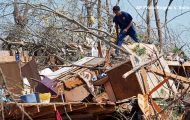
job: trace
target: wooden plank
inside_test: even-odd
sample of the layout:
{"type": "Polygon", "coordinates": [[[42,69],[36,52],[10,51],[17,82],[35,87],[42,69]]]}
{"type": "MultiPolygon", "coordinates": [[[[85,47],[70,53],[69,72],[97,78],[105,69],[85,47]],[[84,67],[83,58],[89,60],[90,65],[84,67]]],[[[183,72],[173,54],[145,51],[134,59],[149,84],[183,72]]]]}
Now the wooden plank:
{"type": "Polygon", "coordinates": [[[140,71],[141,75],[143,79],[143,82],[145,93],[148,93],[150,90],[148,82],[147,73],[145,69],[143,67],[140,71]]]}
{"type": "Polygon", "coordinates": [[[189,67],[190,65],[190,61],[187,61],[182,64],[181,65],[179,61],[166,61],[169,66],[182,66],[189,67]]]}
{"type": "Polygon", "coordinates": [[[164,84],[170,79],[168,78],[166,78],[162,81],[149,92],[148,95],[149,96],[154,92],[156,91],[164,84]]]}
{"type": "MultiPolygon", "coordinates": [[[[64,110],[64,106],[65,106],[70,117],[71,116],[72,118],[72,115],[79,115],[84,114],[82,115],[91,114],[95,115],[102,114],[106,114],[113,113],[115,110],[115,104],[101,103],[64,103],[60,102],[58,103],[35,103],[18,103],[18,105],[20,105],[24,107],[27,113],[30,113],[28,114],[32,116],[31,117],[35,119],[46,118],[53,116],[54,116],[54,104],[56,105],[56,108],[60,113],[62,116],[65,112],[64,110]],[[40,110],[38,113],[37,109],[37,105],[38,106],[40,110]],[[30,104],[33,106],[28,106],[28,104],[30,104]],[[42,106],[43,105],[45,106],[42,106]]],[[[9,120],[18,118],[16,119],[18,119],[22,117],[22,115],[21,111],[18,110],[18,107],[16,107],[15,103],[10,103],[12,104],[4,104],[6,108],[7,107],[11,108],[13,109],[6,109],[10,111],[5,112],[9,114],[6,114],[6,118],[9,120]],[[11,113],[15,113],[14,114],[10,114],[11,113]],[[14,106],[14,110],[13,108],[14,106]]],[[[65,116],[64,118],[66,118],[65,116]]]]}
{"type": "Polygon", "coordinates": [[[190,84],[190,79],[188,78],[183,77],[172,73],[165,72],[165,75],[163,71],[163,70],[152,68],[147,71],[153,72],[159,75],[160,75],[171,78],[175,80],[175,79],[185,83],[190,84]]]}
{"type": "Polygon", "coordinates": [[[111,85],[110,81],[107,81],[104,85],[106,93],[107,93],[110,101],[115,102],[117,101],[115,96],[114,93],[114,92],[111,85]]]}
{"type": "MultiPolygon", "coordinates": [[[[141,89],[142,93],[145,94],[145,91],[143,83],[144,81],[142,78],[141,74],[140,76],[140,71],[136,71],[135,74],[136,76],[141,89]]],[[[130,59],[131,61],[132,67],[135,67],[137,63],[136,62],[136,58],[135,60],[134,56],[130,55],[130,59]]]]}
{"type": "Polygon", "coordinates": [[[161,112],[161,108],[155,103],[157,102],[155,102],[150,98],[149,98],[149,95],[147,94],[141,95],[143,94],[138,94],[138,104],[140,108],[144,115],[145,115],[146,119],[150,119],[151,120],[151,116],[153,113],[153,109],[150,107],[153,107],[156,112],[159,113],[160,117],[164,120],[169,120],[169,119],[166,113],[165,112],[161,113],[159,112],[161,112]],[[149,105],[149,100],[150,99],[150,103],[149,105]],[[152,106],[150,106],[151,103],[152,106]]]}
{"type": "Polygon", "coordinates": [[[138,94],[138,104],[141,110],[145,116],[145,117],[149,119],[151,114],[151,109],[149,104],[148,101],[149,100],[148,95],[144,94],[146,95],[138,94]]]}

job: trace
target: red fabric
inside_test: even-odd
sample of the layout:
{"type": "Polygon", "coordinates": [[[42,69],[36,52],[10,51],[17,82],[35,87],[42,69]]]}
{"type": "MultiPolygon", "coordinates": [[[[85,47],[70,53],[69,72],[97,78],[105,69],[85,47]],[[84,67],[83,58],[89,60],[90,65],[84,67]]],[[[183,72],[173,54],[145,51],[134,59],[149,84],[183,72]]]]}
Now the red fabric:
{"type": "Polygon", "coordinates": [[[54,111],[56,112],[56,116],[55,120],[63,120],[58,110],[54,111]]]}

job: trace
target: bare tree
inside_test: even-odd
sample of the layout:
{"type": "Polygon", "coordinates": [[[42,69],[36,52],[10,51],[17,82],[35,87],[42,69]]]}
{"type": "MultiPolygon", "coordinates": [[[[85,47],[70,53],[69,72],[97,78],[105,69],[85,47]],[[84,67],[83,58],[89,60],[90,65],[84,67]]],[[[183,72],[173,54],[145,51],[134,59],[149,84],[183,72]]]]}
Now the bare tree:
{"type": "Polygon", "coordinates": [[[163,39],[162,36],[162,32],[161,28],[160,19],[158,11],[158,0],[153,0],[154,10],[155,17],[156,23],[158,34],[160,46],[160,51],[162,48],[162,43],[163,39]]]}
{"type": "Polygon", "coordinates": [[[91,19],[91,18],[93,15],[93,10],[95,3],[96,5],[97,0],[92,1],[90,0],[85,0],[85,6],[87,10],[87,19],[88,23],[87,21],[87,26],[90,27],[92,26],[91,19]]]}
{"type": "Polygon", "coordinates": [[[150,8],[152,4],[152,0],[147,0],[147,15],[146,19],[147,29],[147,40],[146,41],[150,42],[150,39],[151,27],[150,23],[151,19],[151,12],[150,8]]]}
{"type": "MultiPolygon", "coordinates": [[[[101,30],[102,30],[102,4],[101,0],[98,0],[98,7],[97,12],[98,16],[97,14],[98,20],[98,29],[101,30]]],[[[100,57],[103,57],[102,52],[101,46],[101,42],[99,41],[97,42],[98,46],[98,52],[100,57]]],[[[98,33],[101,34],[101,32],[98,33]]]]}
{"type": "Polygon", "coordinates": [[[14,18],[14,22],[15,22],[13,27],[9,32],[8,36],[4,39],[7,41],[4,41],[3,45],[4,49],[9,49],[10,51],[11,47],[11,43],[10,45],[9,42],[5,42],[8,41],[22,41],[21,39],[23,34],[25,34],[25,28],[28,22],[28,18],[29,4],[29,0],[27,0],[25,7],[24,5],[23,15],[21,15],[21,10],[19,9],[18,0],[14,0],[13,4],[14,8],[13,14],[14,18]]]}
{"type": "Polygon", "coordinates": [[[109,2],[111,1],[107,0],[106,0],[106,9],[107,17],[107,21],[108,31],[111,32],[112,20],[111,22],[112,18],[111,20],[110,8],[109,10],[110,6],[109,2]]]}

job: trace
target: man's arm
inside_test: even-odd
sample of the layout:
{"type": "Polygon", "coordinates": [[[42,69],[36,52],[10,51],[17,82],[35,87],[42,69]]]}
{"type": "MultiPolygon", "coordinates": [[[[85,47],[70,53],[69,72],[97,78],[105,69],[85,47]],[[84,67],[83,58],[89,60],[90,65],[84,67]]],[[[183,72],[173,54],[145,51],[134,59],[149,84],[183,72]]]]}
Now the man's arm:
{"type": "Polygon", "coordinates": [[[132,21],[131,21],[128,26],[124,29],[125,32],[129,31],[128,30],[132,25],[133,24],[132,21]]]}
{"type": "Polygon", "coordinates": [[[128,30],[132,25],[133,24],[132,21],[133,18],[132,17],[129,13],[123,12],[122,14],[128,19],[129,23],[128,26],[123,30],[127,32],[128,30]]]}
{"type": "Polygon", "coordinates": [[[116,23],[115,26],[117,38],[118,39],[119,32],[118,29],[118,25],[116,23]]]}

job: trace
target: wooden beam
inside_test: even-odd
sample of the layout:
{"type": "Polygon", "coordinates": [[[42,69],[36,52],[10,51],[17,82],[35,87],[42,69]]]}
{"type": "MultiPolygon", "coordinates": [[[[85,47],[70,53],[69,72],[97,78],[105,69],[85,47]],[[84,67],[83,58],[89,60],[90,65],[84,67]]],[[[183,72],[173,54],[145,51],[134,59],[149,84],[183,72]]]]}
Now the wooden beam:
{"type": "Polygon", "coordinates": [[[190,79],[188,78],[177,75],[172,73],[170,73],[165,71],[165,72],[163,70],[152,68],[147,71],[153,72],[159,75],[161,75],[161,76],[169,77],[169,78],[175,79],[185,83],[190,84],[190,79]],[[165,73],[165,74],[164,73],[165,73]]]}
{"type": "Polygon", "coordinates": [[[141,68],[140,72],[143,79],[143,86],[146,94],[147,93],[150,91],[150,90],[148,82],[147,73],[145,69],[143,68],[141,68]]]}
{"type": "Polygon", "coordinates": [[[147,65],[152,64],[161,58],[163,55],[162,54],[158,56],[158,58],[151,59],[136,66],[131,70],[127,72],[125,74],[124,73],[122,77],[125,79],[130,75],[137,71],[143,67],[147,65]]]}
{"type": "Polygon", "coordinates": [[[166,61],[169,66],[180,66],[189,67],[190,65],[190,61],[185,62],[182,64],[181,65],[179,61],[166,61]]]}

